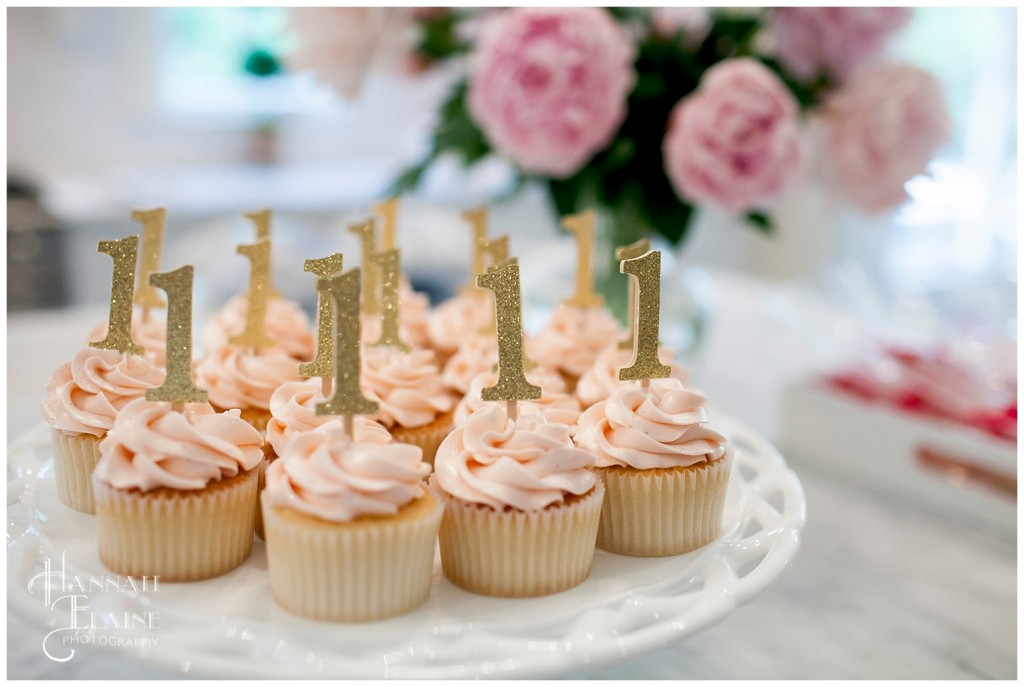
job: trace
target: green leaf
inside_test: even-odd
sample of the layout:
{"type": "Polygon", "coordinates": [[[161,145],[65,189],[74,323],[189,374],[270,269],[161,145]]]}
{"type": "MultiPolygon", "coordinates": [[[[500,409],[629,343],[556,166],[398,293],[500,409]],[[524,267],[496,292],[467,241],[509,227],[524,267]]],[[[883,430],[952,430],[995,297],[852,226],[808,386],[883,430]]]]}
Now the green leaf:
{"type": "Polygon", "coordinates": [[[758,211],[747,212],[745,216],[746,221],[761,232],[767,235],[771,235],[774,231],[774,224],[771,218],[765,213],[758,211]]]}
{"type": "Polygon", "coordinates": [[[550,179],[548,183],[550,194],[554,205],[559,216],[573,213],[577,211],[577,205],[581,189],[581,186],[576,177],[571,177],[567,179],[550,179]]]}

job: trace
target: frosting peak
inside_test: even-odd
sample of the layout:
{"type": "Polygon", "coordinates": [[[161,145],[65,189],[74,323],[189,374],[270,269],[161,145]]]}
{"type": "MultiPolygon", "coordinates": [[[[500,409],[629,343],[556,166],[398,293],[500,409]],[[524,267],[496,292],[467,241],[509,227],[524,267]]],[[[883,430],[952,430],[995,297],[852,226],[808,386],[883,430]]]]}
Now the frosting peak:
{"type": "Polygon", "coordinates": [[[433,351],[415,349],[407,354],[389,346],[365,347],[362,352],[362,387],[367,396],[379,402],[380,406],[378,420],[387,427],[401,426],[407,428],[418,427],[432,422],[440,415],[452,409],[454,401],[445,387],[434,361],[433,351]]]}
{"type": "Polygon", "coordinates": [[[549,323],[529,344],[527,352],[540,363],[555,369],[559,369],[576,376],[582,375],[587,368],[591,366],[600,352],[609,342],[616,341],[622,336],[622,331],[617,322],[606,308],[583,308],[562,304],[555,310],[549,323]]]}
{"type": "MultiPolygon", "coordinates": [[[[619,349],[616,341],[602,350],[592,365],[581,377],[576,388],[575,393],[583,407],[588,407],[611,396],[620,387],[637,387],[638,382],[623,381],[618,378],[619,369],[627,366],[632,362],[633,353],[632,349],[619,349]]],[[[674,352],[662,346],[659,350],[659,358],[671,366],[671,376],[677,379],[684,385],[689,382],[690,370],[673,362],[674,352]]]]}
{"type": "Polygon", "coordinates": [[[221,408],[248,408],[269,409],[270,399],[275,390],[286,382],[298,380],[298,362],[282,349],[277,347],[253,353],[245,348],[231,345],[223,345],[210,351],[194,365],[196,384],[208,390],[210,402],[221,408]]]}
{"type": "MultiPolygon", "coordinates": [[[[292,358],[302,361],[312,360],[315,354],[315,337],[312,330],[309,316],[293,301],[279,297],[268,299],[264,321],[267,335],[292,358]]],[[[214,316],[206,326],[203,333],[203,347],[208,352],[227,345],[230,337],[241,333],[245,328],[248,304],[247,297],[238,295],[229,300],[214,316]]]]}
{"type": "Polygon", "coordinates": [[[271,504],[289,507],[324,520],[343,522],[362,516],[393,515],[405,504],[424,495],[423,481],[430,473],[430,465],[422,461],[422,449],[413,445],[394,442],[386,445],[351,440],[345,432],[341,420],[336,419],[311,431],[294,436],[279,459],[271,463],[266,472],[266,490],[271,504]]]}
{"type": "Polygon", "coordinates": [[[259,431],[240,418],[239,409],[216,413],[209,404],[189,404],[184,412],[172,411],[171,404],[138,399],[125,406],[118,415],[113,427],[99,446],[101,458],[95,470],[97,478],[116,488],[148,491],[161,487],[183,490],[201,489],[215,480],[231,477],[254,468],[263,460],[263,441],[259,431]]]}
{"type": "Polygon", "coordinates": [[[477,333],[492,320],[494,309],[494,300],[488,291],[481,295],[461,294],[442,303],[432,312],[427,322],[427,329],[431,343],[436,349],[448,353],[455,351],[467,337],[477,333]]]}
{"type": "Polygon", "coordinates": [[[720,458],[729,449],[724,436],[704,426],[707,418],[704,406],[705,397],[694,391],[685,389],[678,379],[653,380],[649,389],[623,387],[614,392],[608,400],[600,402],[585,411],[580,419],[576,436],[576,442],[594,453],[598,467],[625,466],[641,469],[682,467],[720,458]]]}
{"type": "MultiPolygon", "coordinates": [[[[570,425],[570,431],[574,430],[582,411],[580,404],[575,397],[566,392],[565,383],[560,374],[539,366],[526,373],[526,378],[530,383],[541,387],[541,398],[529,402],[539,407],[549,422],[570,425]]],[[[453,419],[456,426],[464,424],[471,414],[489,403],[482,400],[481,392],[483,388],[495,385],[499,376],[496,372],[484,371],[474,377],[468,391],[456,408],[453,419]]]]}
{"type": "Polygon", "coordinates": [[[117,351],[87,347],[79,350],[71,361],[58,367],[51,376],[42,408],[43,416],[49,424],[69,435],[89,434],[100,437],[112,427],[119,411],[133,400],[143,398],[147,389],[162,384],[165,372],[150,359],[117,351]]]}
{"type": "MultiPolygon", "coordinates": [[[[287,442],[294,434],[306,432],[338,419],[335,415],[316,415],[316,405],[324,401],[321,381],[318,377],[299,382],[290,382],[283,385],[274,392],[270,401],[270,411],[272,416],[267,425],[266,438],[278,456],[283,454],[287,442]]],[[[364,416],[358,415],[353,418],[353,429],[357,440],[364,443],[387,444],[392,440],[390,433],[381,424],[364,416]]]]}
{"type": "Polygon", "coordinates": [[[439,447],[435,461],[435,469],[440,487],[449,494],[467,502],[483,504],[495,509],[510,507],[525,511],[537,511],[553,504],[562,503],[569,494],[582,495],[592,489],[597,478],[589,468],[594,467],[594,455],[573,446],[567,425],[548,422],[539,407],[530,403],[520,403],[516,421],[508,420],[505,407],[497,403],[488,405],[472,414],[463,426],[456,428],[439,447]]]}

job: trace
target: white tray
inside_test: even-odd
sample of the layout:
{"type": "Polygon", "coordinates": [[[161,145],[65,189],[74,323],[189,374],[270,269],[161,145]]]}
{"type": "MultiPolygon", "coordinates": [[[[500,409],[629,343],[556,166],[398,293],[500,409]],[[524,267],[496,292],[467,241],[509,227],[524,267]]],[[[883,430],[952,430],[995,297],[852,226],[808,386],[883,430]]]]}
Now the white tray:
{"type": "Polygon", "coordinates": [[[53,480],[48,428],[40,425],[8,448],[8,601],[11,607],[57,631],[50,639],[50,652],[61,659],[71,649],[127,651],[139,661],[185,676],[221,678],[420,678],[553,676],[575,668],[610,663],[669,644],[708,627],[762,592],[794,558],[805,519],[805,500],[799,481],[772,446],[748,427],[715,413],[714,426],[734,442],[738,450],[726,502],[723,533],[716,541],[698,551],[675,557],[647,559],[596,552],[591,575],[583,584],[567,592],[533,599],[496,599],[467,593],[445,580],[436,561],[430,600],[415,612],[385,621],[348,625],[306,621],[277,608],[271,597],[263,542],[257,540],[250,559],[234,572],[206,582],[160,585],[157,591],[88,590],[81,601],[99,620],[91,624],[83,614],[79,625],[96,625],[77,632],[88,643],[64,646],[62,637],[71,636],[68,606],[45,607],[46,586],[53,600],[74,574],[82,578],[109,576],[94,549],[94,517],[69,510],[58,501],[53,480]],[[137,629],[102,627],[104,619],[135,613],[137,629]],[[64,577],[38,578],[29,591],[29,582],[46,568],[60,570],[63,552],[64,577]]]}

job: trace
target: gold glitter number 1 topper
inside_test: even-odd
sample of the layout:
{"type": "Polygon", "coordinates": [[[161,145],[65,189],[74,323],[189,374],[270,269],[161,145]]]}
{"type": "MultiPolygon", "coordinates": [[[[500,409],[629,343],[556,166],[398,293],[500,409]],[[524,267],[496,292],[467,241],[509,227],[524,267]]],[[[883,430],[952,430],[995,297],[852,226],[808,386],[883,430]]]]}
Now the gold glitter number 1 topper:
{"type": "Polygon", "coordinates": [[[377,252],[377,238],[375,221],[372,219],[349,225],[348,230],[358,236],[361,240],[361,261],[363,276],[361,309],[364,314],[373,315],[378,314],[378,286],[377,271],[372,259],[373,255],[377,252]]]}
{"type": "Polygon", "coordinates": [[[400,256],[398,247],[387,250],[374,254],[373,263],[380,270],[381,284],[381,331],[379,340],[371,345],[378,346],[393,346],[403,352],[412,351],[411,347],[400,339],[400,290],[399,286],[400,270],[400,256]]]}
{"type": "Polygon", "coordinates": [[[131,334],[134,283],[138,244],[138,236],[130,236],[117,240],[98,242],[98,252],[110,255],[113,261],[107,333],[103,340],[89,343],[93,348],[116,350],[121,352],[141,355],[145,354],[145,348],[133,342],[131,334]]]}
{"type": "MultiPolygon", "coordinates": [[[[318,290],[322,296],[330,298],[333,306],[334,320],[334,375],[333,394],[327,401],[316,404],[316,415],[332,414],[350,417],[357,414],[375,414],[379,408],[378,403],[365,397],[360,389],[360,307],[361,269],[355,268],[344,274],[318,279],[318,290]]],[[[351,425],[347,424],[351,436],[351,425]]]]}
{"type": "MultiPolygon", "coordinates": [[[[270,230],[272,213],[270,209],[264,209],[254,212],[244,213],[244,217],[254,223],[257,241],[271,238],[270,230]]],[[[273,286],[272,272],[270,265],[270,260],[268,255],[267,284],[268,299],[273,298],[280,297],[280,292],[273,286]]]]}
{"type": "Polygon", "coordinates": [[[151,285],[163,290],[167,295],[166,362],[166,375],[162,386],[146,389],[146,400],[170,402],[179,407],[185,403],[201,403],[209,401],[207,391],[195,385],[192,376],[192,299],[194,271],[190,264],[169,272],[151,274],[148,281],[151,285]]]}
{"type": "Polygon", "coordinates": [[[595,308],[604,305],[604,299],[594,291],[593,260],[593,251],[595,236],[595,225],[596,215],[591,209],[583,212],[562,217],[562,225],[568,230],[574,234],[577,245],[577,269],[576,290],[573,296],[563,301],[565,304],[582,308],[595,308]]]}
{"type": "MultiPolygon", "coordinates": [[[[633,279],[627,277],[628,285],[628,313],[627,317],[628,329],[627,336],[618,342],[617,347],[621,349],[634,349],[635,332],[634,323],[636,308],[636,286],[633,279]]],[[[634,259],[642,256],[650,250],[650,239],[641,239],[631,244],[615,247],[615,258],[620,261],[634,259]]]]}
{"type": "Polygon", "coordinates": [[[265,325],[267,304],[269,297],[269,264],[271,245],[270,239],[265,238],[258,241],[257,243],[237,246],[236,252],[250,259],[250,276],[247,297],[247,312],[245,326],[242,332],[229,338],[229,344],[247,346],[254,350],[272,345],[276,342],[265,333],[265,325]]]}
{"type": "Polygon", "coordinates": [[[658,353],[660,322],[660,279],[661,251],[651,251],[640,257],[621,261],[620,272],[629,275],[635,280],[637,296],[637,307],[633,317],[633,330],[635,334],[633,364],[619,370],[619,380],[641,380],[645,386],[650,379],[670,377],[671,368],[661,363],[658,353]]]}
{"type": "MultiPolygon", "coordinates": [[[[334,373],[333,359],[334,341],[333,307],[331,298],[318,288],[317,349],[314,361],[299,364],[299,375],[305,378],[316,377],[331,377],[334,373]]],[[[320,279],[330,278],[341,272],[343,267],[343,257],[341,253],[334,253],[323,258],[305,260],[304,271],[312,273],[320,279]]]]}
{"type": "Polygon", "coordinates": [[[142,224],[142,232],[141,261],[138,285],[135,291],[134,302],[143,307],[144,316],[150,308],[159,308],[164,306],[164,301],[149,281],[149,276],[160,269],[160,262],[166,218],[166,209],[161,207],[148,210],[133,210],[131,216],[142,224]]]}
{"type": "Polygon", "coordinates": [[[524,364],[520,274],[518,265],[514,259],[494,267],[486,273],[477,277],[477,285],[494,292],[498,346],[498,380],[495,386],[481,389],[481,398],[486,401],[500,401],[535,400],[541,398],[541,388],[528,382],[525,375],[524,364]]]}

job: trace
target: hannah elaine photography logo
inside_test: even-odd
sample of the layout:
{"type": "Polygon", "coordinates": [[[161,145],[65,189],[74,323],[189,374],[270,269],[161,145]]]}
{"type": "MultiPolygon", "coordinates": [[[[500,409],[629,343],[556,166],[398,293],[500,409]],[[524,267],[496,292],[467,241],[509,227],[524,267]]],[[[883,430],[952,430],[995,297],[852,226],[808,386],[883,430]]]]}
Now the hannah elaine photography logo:
{"type": "Polygon", "coordinates": [[[100,575],[83,576],[67,574],[65,556],[62,552],[58,566],[47,557],[43,571],[35,575],[28,583],[28,591],[34,595],[41,595],[45,607],[57,616],[59,626],[44,637],[42,644],[43,652],[51,660],[64,663],[75,656],[77,646],[90,645],[138,648],[156,648],[159,638],[150,635],[160,628],[160,614],[154,611],[122,611],[118,612],[93,610],[89,604],[91,594],[112,592],[130,594],[159,592],[159,577],[139,577],[100,575]]]}

